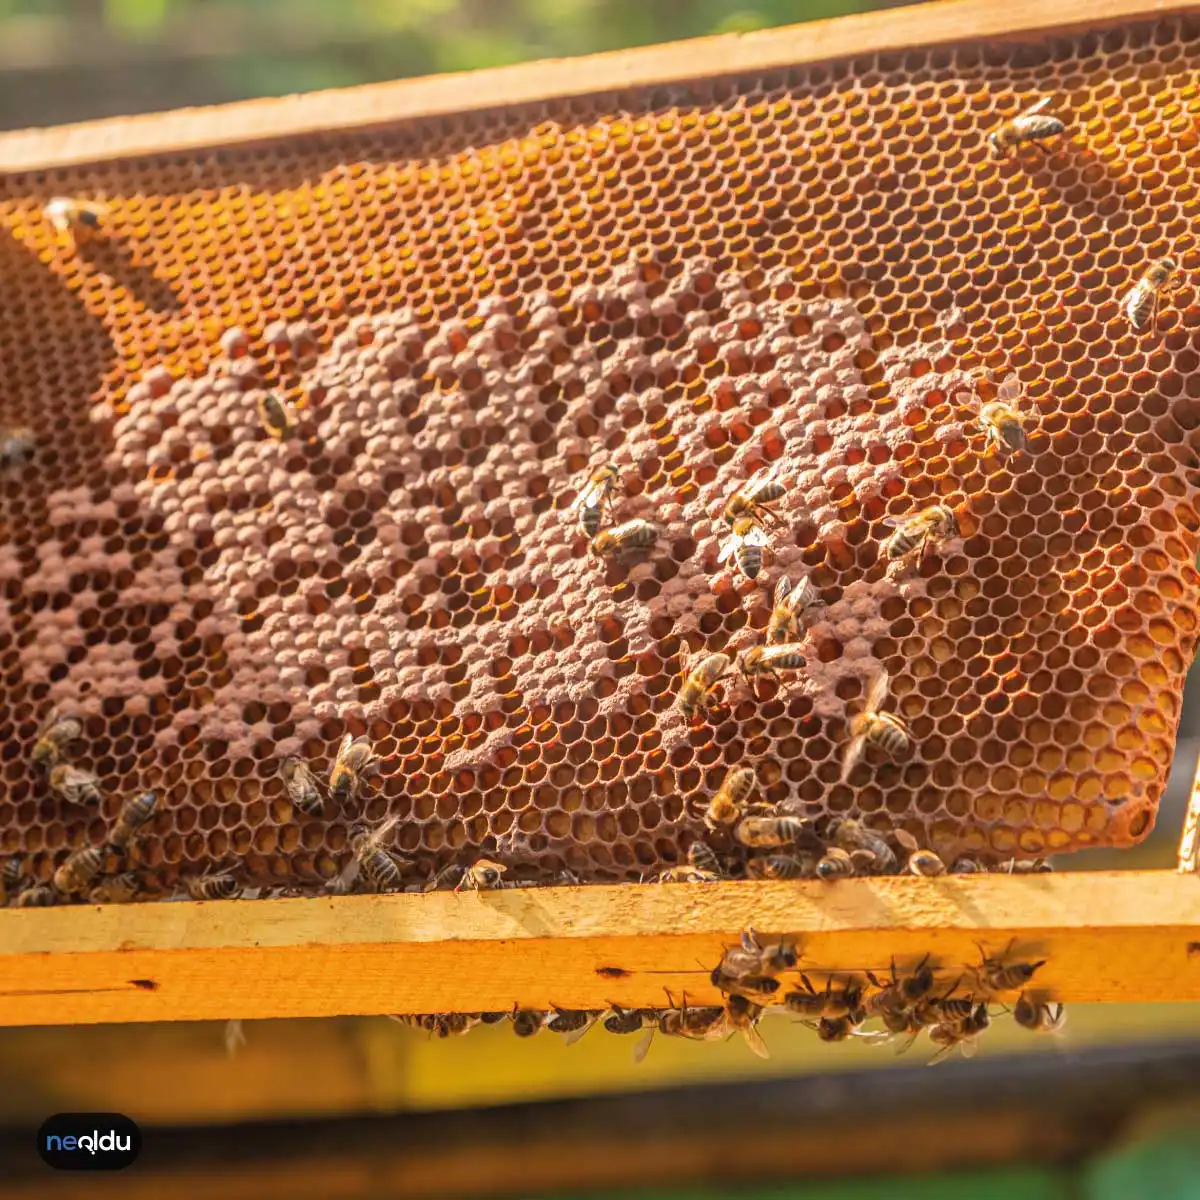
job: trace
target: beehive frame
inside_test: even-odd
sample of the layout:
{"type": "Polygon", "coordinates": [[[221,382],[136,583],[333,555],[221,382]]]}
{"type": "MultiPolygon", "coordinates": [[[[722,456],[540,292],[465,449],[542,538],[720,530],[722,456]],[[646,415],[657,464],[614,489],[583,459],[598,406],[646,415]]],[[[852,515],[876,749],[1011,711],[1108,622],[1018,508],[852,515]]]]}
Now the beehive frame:
{"type": "MultiPolygon", "coordinates": [[[[814,953],[842,962],[884,962],[890,953],[935,948],[949,960],[967,961],[978,937],[1035,939],[1061,966],[1049,982],[1064,999],[1128,998],[1119,983],[1132,962],[1156,999],[1198,999],[1200,896],[1194,878],[1097,876],[1047,880],[855,881],[826,892],[818,885],[723,884],[704,888],[545,890],[462,897],[440,895],[257,902],[227,906],[157,905],[129,909],[0,912],[0,1019],[8,1023],[453,1010],[547,1005],[657,1004],[665,981],[687,983],[689,994],[704,995],[703,972],[696,967],[746,924],[814,933],[814,953]],[[337,963],[345,988],[329,988],[325,961],[337,963]],[[397,960],[415,984],[400,988],[393,979],[397,960]],[[546,978],[555,979],[556,996],[544,995],[546,978]],[[310,988],[297,982],[306,976],[323,982],[310,988]]],[[[769,71],[799,63],[1002,37],[1027,39],[1164,13],[1135,4],[1068,4],[1047,15],[1031,4],[996,10],[968,1],[772,33],[476,76],[355,90],[338,99],[339,120],[328,120],[329,98],[307,97],[0,137],[0,170],[34,172],[149,154],[186,154],[324,132],[340,133],[389,125],[402,118],[469,111],[692,79],[769,71]]]]}

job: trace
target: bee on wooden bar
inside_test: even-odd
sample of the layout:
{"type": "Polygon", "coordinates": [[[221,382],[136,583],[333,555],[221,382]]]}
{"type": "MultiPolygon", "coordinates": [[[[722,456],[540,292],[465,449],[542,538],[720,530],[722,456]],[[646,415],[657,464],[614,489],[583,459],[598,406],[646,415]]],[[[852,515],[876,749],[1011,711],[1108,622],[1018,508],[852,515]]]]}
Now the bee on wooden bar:
{"type": "Polygon", "coordinates": [[[804,633],[808,616],[824,605],[808,577],[803,579],[792,589],[788,578],[784,575],[777,583],[773,597],[773,607],[767,626],[767,642],[774,646],[799,639],[804,633]]]}
{"type": "Polygon", "coordinates": [[[0,905],[5,905],[16,895],[19,890],[22,877],[22,861],[20,855],[12,855],[4,861],[3,866],[0,870],[0,905]]]}
{"type": "Polygon", "coordinates": [[[187,893],[191,899],[199,901],[218,900],[231,900],[242,896],[243,886],[230,873],[216,873],[189,878],[185,885],[187,893]]]}
{"type": "Polygon", "coordinates": [[[714,705],[713,691],[719,681],[728,673],[731,663],[729,656],[722,653],[714,653],[704,657],[688,672],[680,689],[676,704],[688,720],[694,720],[701,710],[714,705]]]}
{"type": "Polygon", "coordinates": [[[295,809],[309,815],[320,815],[324,806],[324,800],[317,777],[305,761],[295,756],[288,756],[281,762],[280,775],[283,780],[286,792],[295,809]]]}
{"type": "Polygon", "coordinates": [[[988,445],[997,451],[1013,453],[1029,451],[1028,440],[1017,405],[1022,395],[1021,385],[1016,376],[1010,376],[999,387],[996,400],[985,403],[979,408],[979,418],[984,430],[988,445]]]}
{"type": "Polygon", "coordinates": [[[534,1036],[542,1030],[545,1026],[548,1014],[540,1010],[521,1010],[515,1003],[511,1015],[511,1020],[514,1032],[518,1037],[525,1038],[534,1036]]]}
{"type": "Polygon", "coordinates": [[[675,866],[660,872],[657,877],[657,882],[661,884],[680,883],[716,882],[722,878],[722,874],[705,869],[692,866],[675,866]]]}
{"type": "Polygon", "coordinates": [[[83,729],[81,721],[74,717],[61,716],[56,708],[49,714],[40,731],[32,751],[31,758],[35,765],[49,768],[57,764],[70,743],[81,736],[83,729]]]}
{"type": "Polygon", "coordinates": [[[751,848],[773,849],[794,844],[811,833],[811,823],[804,819],[793,817],[752,817],[744,817],[734,828],[734,838],[739,844],[751,848]]]}
{"type": "Polygon", "coordinates": [[[855,851],[864,851],[870,856],[868,860],[874,872],[880,874],[895,874],[898,865],[895,854],[884,838],[857,820],[843,819],[837,821],[833,827],[834,842],[853,856],[855,851]]]}
{"type": "Polygon", "coordinates": [[[985,873],[985,869],[975,860],[968,857],[961,857],[955,860],[949,872],[955,875],[969,875],[981,873],[985,873]]]}
{"type": "Polygon", "coordinates": [[[14,426],[2,425],[0,429],[0,470],[17,466],[28,460],[36,446],[36,436],[33,430],[25,426],[14,426]]]}
{"type": "Polygon", "coordinates": [[[936,877],[946,873],[946,866],[942,859],[934,852],[920,847],[915,837],[906,830],[896,828],[891,835],[906,855],[905,868],[908,873],[923,877],[936,877]]]}
{"type": "Polygon", "coordinates": [[[751,858],[746,864],[746,872],[749,878],[776,881],[782,881],[810,877],[815,873],[816,860],[810,855],[794,853],[790,854],[770,854],[751,858]]]}
{"type": "Polygon", "coordinates": [[[864,1008],[868,1016],[882,1016],[886,1014],[901,1014],[910,1012],[927,996],[934,986],[935,976],[927,954],[911,973],[897,977],[894,961],[891,967],[891,982],[885,985],[872,972],[867,972],[868,981],[879,990],[864,999],[864,1008]]]}
{"type": "Polygon", "coordinates": [[[912,744],[912,734],[906,723],[898,716],[880,711],[888,696],[890,681],[887,672],[880,672],[872,682],[864,710],[853,717],[850,723],[850,738],[844,756],[840,781],[845,782],[870,745],[875,746],[895,760],[910,752],[912,744]]]}
{"type": "Polygon", "coordinates": [[[1177,263],[1172,258],[1163,258],[1151,264],[1142,277],[1127,294],[1122,302],[1122,311],[1136,332],[1143,332],[1155,328],[1162,298],[1169,292],[1171,282],[1177,270],[1177,263]]]}
{"type": "Polygon", "coordinates": [[[568,512],[578,512],[580,525],[589,538],[595,538],[600,529],[600,524],[605,511],[612,514],[612,495],[619,477],[619,470],[613,464],[606,464],[595,470],[568,508],[568,512]]]}
{"type": "Polygon", "coordinates": [[[87,847],[72,852],[68,857],[56,870],[53,877],[53,885],[61,894],[68,895],[87,890],[102,873],[104,865],[104,851],[96,847],[87,847]]]}
{"type": "Polygon", "coordinates": [[[717,853],[705,842],[697,840],[692,842],[688,847],[687,858],[689,866],[704,873],[710,877],[720,877],[726,873],[717,853]]]}
{"type": "Polygon", "coordinates": [[[800,977],[804,989],[791,992],[784,997],[784,1005],[789,1011],[801,1016],[814,1018],[825,1017],[835,1019],[857,1017],[859,1024],[866,1016],[862,1010],[863,988],[859,981],[851,979],[835,990],[833,976],[828,977],[825,991],[817,991],[809,978],[802,973],[800,977]]]}
{"type": "Polygon", "coordinates": [[[264,431],[271,437],[279,441],[284,440],[289,434],[295,423],[293,410],[289,404],[273,391],[264,391],[257,397],[256,408],[259,422],[264,431]]]}
{"type": "Polygon", "coordinates": [[[979,1003],[965,1020],[939,1023],[929,1028],[928,1032],[931,1041],[940,1048],[927,1065],[934,1066],[955,1049],[959,1048],[964,1058],[973,1057],[978,1047],[978,1037],[991,1025],[987,1004],[979,1003]]]}
{"type": "Polygon", "coordinates": [[[736,528],[738,521],[746,517],[761,520],[765,519],[781,525],[785,523],[770,505],[781,498],[787,489],[775,477],[773,467],[764,467],[757,472],[739,489],[734,492],[727,502],[723,511],[723,519],[732,528],[736,528]]]}
{"type": "Polygon", "coordinates": [[[101,879],[88,893],[89,902],[95,904],[115,904],[132,902],[141,891],[141,880],[135,872],[129,871],[101,879]]]}
{"type": "Polygon", "coordinates": [[[660,1014],[656,1024],[650,1027],[636,1046],[633,1053],[634,1063],[641,1062],[648,1052],[655,1033],[660,1033],[664,1036],[674,1036],[703,1041],[721,1040],[729,1033],[725,1008],[720,1006],[692,1007],[687,1006],[686,993],[682,996],[680,1005],[676,1008],[668,992],[668,1002],[672,1005],[660,1014]]]}
{"type": "Polygon", "coordinates": [[[601,558],[626,558],[652,547],[658,540],[658,528],[650,522],[641,518],[636,518],[600,532],[592,538],[589,549],[592,555],[601,558]]]}
{"type": "Polygon", "coordinates": [[[79,804],[86,803],[100,804],[102,799],[98,786],[98,779],[94,774],[62,763],[52,768],[49,778],[50,788],[66,801],[79,804]]]}
{"type": "Polygon", "coordinates": [[[157,805],[157,794],[152,791],[148,791],[127,801],[119,811],[117,818],[108,835],[108,844],[115,850],[124,850],[134,839],[138,832],[153,816],[157,805]]]}
{"type": "Polygon", "coordinates": [[[1041,996],[1022,991],[1013,1009],[1013,1017],[1018,1025],[1033,1032],[1052,1034],[1057,1034],[1064,1028],[1066,1021],[1066,1013],[1064,1004],[1053,1004],[1041,996]]]}
{"type": "Polygon", "coordinates": [[[730,828],[743,817],[746,802],[753,793],[757,785],[757,778],[753,767],[735,767],[727,770],[720,787],[711,799],[705,811],[703,819],[706,827],[714,832],[730,828]]]}
{"type": "Polygon", "coordinates": [[[1029,144],[1044,154],[1048,153],[1041,142],[1052,137],[1060,135],[1065,131],[1064,121],[1043,112],[1052,102],[1052,97],[1044,97],[1027,109],[1003,124],[989,135],[989,141],[995,154],[1007,158],[1013,150],[1019,150],[1029,144]]]}
{"type": "Polygon", "coordinates": [[[1000,957],[990,957],[982,943],[978,943],[982,959],[981,965],[973,971],[981,989],[993,993],[1023,989],[1047,960],[1010,962],[1006,959],[1015,942],[1014,937],[1000,957]]]}
{"type": "Polygon", "coordinates": [[[728,997],[725,1009],[725,1024],[731,1030],[740,1032],[749,1047],[758,1057],[765,1059],[770,1058],[770,1053],[757,1028],[758,1022],[764,1009],[743,995],[733,994],[728,997]]]}
{"type": "Polygon", "coordinates": [[[1053,873],[1053,866],[1043,858],[1024,860],[1011,860],[1004,866],[1003,871],[1010,874],[1028,874],[1053,873]]]}
{"type": "Polygon", "coordinates": [[[829,882],[852,877],[856,872],[855,864],[849,853],[838,847],[830,847],[816,864],[815,873],[822,880],[829,882]]]}
{"type": "Polygon", "coordinates": [[[853,1037],[869,1041],[880,1041],[889,1038],[890,1034],[880,1031],[864,1031],[859,1028],[860,1022],[852,1016],[843,1016],[839,1017],[822,1017],[817,1022],[807,1021],[801,1022],[816,1030],[820,1040],[829,1043],[836,1043],[846,1041],[853,1037]]]}
{"type": "Polygon", "coordinates": [[[797,966],[800,957],[793,939],[783,938],[775,942],[761,942],[752,927],[742,933],[739,944],[726,950],[719,966],[713,973],[714,986],[721,986],[717,981],[718,977],[724,980],[737,980],[755,976],[772,978],[797,966]]]}
{"type": "Polygon", "coordinates": [[[394,853],[381,845],[382,840],[399,822],[399,816],[393,816],[382,822],[373,832],[359,828],[350,839],[351,860],[341,875],[351,886],[360,874],[375,892],[397,891],[402,887],[402,871],[404,862],[396,857],[394,853]]]}
{"type": "Polygon", "coordinates": [[[777,673],[785,670],[794,671],[803,670],[808,663],[800,645],[785,643],[777,645],[751,647],[743,652],[738,659],[739,670],[757,697],[756,680],[760,675],[769,675],[782,687],[782,681],[777,673]]]}
{"type": "Polygon", "coordinates": [[[718,557],[718,565],[723,564],[732,556],[739,571],[749,580],[757,579],[763,564],[763,549],[768,543],[767,534],[756,517],[740,517],[734,524],[732,532],[722,545],[718,557]]]}
{"type": "Polygon", "coordinates": [[[916,551],[918,561],[922,561],[930,541],[938,542],[959,536],[960,530],[957,517],[949,506],[939,503],[910,516],[899,518],[883,517],[883,523],[895,531],[884,543],[885,556],[891,560],[898,560],[906,557],[916,551]]]}
{"type": "Polygon", "coordinates": [[[654,1018],[652,1010],[642,1009],[624,1009],[610,1002],[609,1012],[602,1019],[603,1026],[610,1034],[625,1035],[641,1032],[654,1018]]]}
{"type": "Polygon", "coordinates": [[[72,246],[85,241],[100,231],[109,211],[108,206],[97,202],[65,197],[54,197],[43,207],[43,214],[59,234],[64,236],[72,246]]]}
{"type": "Polygon", "coordinates": [[[329,778],[329,795],[339,802],[357,796],[363,780],[376,762],[370,742],[365,736],[356,739],[347,731],[340,745],[329,778]]]}
{"type": "Polygon", "coordinates": [[[564,1035],[564,1044],[570,1045],[579,1040],[603,1014],[588,1010],[568,1010],[552,1004],[553,1014],[548,1017],[545,1026],[549,1031],[564,1035]]]}
{"type": "Polygon", "coordinates": [[[480,858],[475,864],[465,870],[454,890],[460,892],[465,889],[479,891],[496,889],[504,886],[502,876],[509,870],[506,865],[480,858]]]}
{"type": "Polygon", "coordinates": [[[390,1020],[426,1032],[431,1037],[442,1039],[466,1034],[480,1022],[481,1018],[479,1014],[458,1013],[439,1013],[437,1014],[387,1014],[390,1020]]]}
{"type": "Polygon", "coordinates": [[[44,907],[56,905],[59,899],[59,895],[54,888],[44,885],[36,885],[26,888],[19,892],[14,901],[14,907],[44,907]]]}

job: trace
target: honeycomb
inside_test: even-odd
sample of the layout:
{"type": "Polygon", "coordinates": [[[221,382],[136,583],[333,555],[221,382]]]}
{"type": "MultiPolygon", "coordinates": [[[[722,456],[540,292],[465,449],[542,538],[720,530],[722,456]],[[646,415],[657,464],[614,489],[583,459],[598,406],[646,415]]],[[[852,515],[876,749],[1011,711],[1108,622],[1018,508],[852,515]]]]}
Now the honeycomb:
{"type": "Polygon", "coordinates": [[[100,843],[125,798],[152,787],[161,803],[132,861],[156,889],[234,864],[249,882],[318,888],[339,874],[355,824],[397,815],[394,849],[412,859],[411,881],[507,848],[511,880],[634,880],[681,862],[728,767],[753,765],[762,801],[816,820],[852,816],[984,863],[1136,841],[1149,831],[1163,789],[1197,630],[1200,336],[1193,229],[1200,214],[1200,23],[1186,16],[1031,45],[957,46],[424,120],[381,130],[0,177],[0,422],[34,429],[34,451],[0,476],[0,848],[44,884],[73,847],[100,843]],[[710,719],[689,726],[674,705],[685,658],[761,642],[779,575],[810,578],[826,606],[805,634],[806,671],[750,688],[733,675],[710,719]],[[761,464],[774,464],[788,486],[762,577],[753,584],[717,564],[725,498],[761,464]],[[618,466],[614,520],[653,519],[660,545],[629,563],[598,564],[568,506],[594,467],[618,466]],[[277,771],[293,753],[325,773],[345,732],[370,736],[381,768],[354,802],[294,813],[277,771]],[[869,759],[839,782],[848,724],[881,667],[915,742],[908,760],[869,759]],[[55,798],[30,753],[52,706],[78,713],[85,726],[70,761],[100,778],[100,808],[55,798]],[[938,502],[954,507],[962,532],[904,571],[884,561],[885,523],[938,502]],[[1054,95],[1068,132],[1047,150],[996,159],[986,136],[1040,95],[1054,95]],[[1009,375],[1023,384],[1029,455],[988,453],[976,408],[1009,375]],[[1151,334],[1133,333],[1119,304],[1151,259],[1170,252],[1184,269],[1151,334]],[[102,233],[74,247],[41,214],[53,195],[107,203],[102,233]],[[281,441],[263,431],[255,404],[268,389],[290,402],[296,424],[281,441]]]}

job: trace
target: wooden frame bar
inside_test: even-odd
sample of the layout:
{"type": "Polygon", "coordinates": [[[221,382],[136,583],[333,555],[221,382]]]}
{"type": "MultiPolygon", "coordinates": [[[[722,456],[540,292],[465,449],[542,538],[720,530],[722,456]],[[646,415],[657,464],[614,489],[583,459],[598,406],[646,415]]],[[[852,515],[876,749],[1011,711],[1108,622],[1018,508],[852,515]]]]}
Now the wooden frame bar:
{"type": "Polygon", "coordinates": [[[997,955],[1014,939],[1013,953],[1049,959],[1038,981],[1063,1001],[1200,1001],[1200,875],[1169,872],[852,880],[839,883],[741,883],[521,889],[459,895],[449,893],[0,911],[0,1025],[290,1017],[562,1007],[663,1006],[666,989],[700,1003],[716,998],[707,973],[744,928],[800,937],[806,971],[886,970],[893,956],[904,962],[931,952],[944,974],[955,978],[980,957],[980,942],[997,955]]]}
{"type": "Polygon", "coordinates": [[[740,35],[722,35],[612,53],[195,109],[0,134],[0,173],[48,169],[128,157],[198,151],[313,134],[362,130],[439,115],[469,112],[567,97],[658,86],[706,77],[776,69],[840,58],[936,46],[959,41],[991,42],[1101,28],[1123,20],[1156,18],[1195,11],[1195,4],[1147,0],[1061,0],[1053,5],[1024,0],[997,5],[987,0],[940,0],[930,3],[740,35]]]}

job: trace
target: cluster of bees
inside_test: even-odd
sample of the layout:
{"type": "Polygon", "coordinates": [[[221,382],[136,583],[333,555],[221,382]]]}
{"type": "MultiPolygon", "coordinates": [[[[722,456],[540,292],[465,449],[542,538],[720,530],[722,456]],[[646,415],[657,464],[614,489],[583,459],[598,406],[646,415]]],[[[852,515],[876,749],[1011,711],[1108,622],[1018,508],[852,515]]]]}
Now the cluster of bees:
{"type": "Polygon", "coordinates": [[[510,1021],[515,1035],[527,1038],[545,1030],[562,1035],[570,1045],[598,1024],[612,1034],[642,1034],[634,1049],[635,1063],[645,1058],[655,1034],[704,1041],[722,1040],[739,1033],[753,1052],[766,1059],[770,1053],[757,1027],[768,1011],[797,1016],[826,1043],[860,1039],[876,1044],[898,1044],[897,1053],[910,1049],[924,1034],[935,1049],[930,1066],[955,1052],[972,1057],[997,1005],[1020,1026],[1035,1033],[1060,1034],[1066,1023],[1065,1007],[1029,986],[1045,962],[1010,959],[1011,943],[1002,955],[990,957],[981,945],[981,964],[966,969],[949,987],[941,986],[929,956],[899,972],[894,961],[883,979],[873,971],[826,975],[820,988],[800,967],[801,956],[794,940],[765,941],[748,929],[736,946],[727,949],[709,978],[725,999],[722,1005],[689,1006],[685,992],[677,1004],[668,990],[668,1007],[661,1009],[627,1009],[615,1004],[602,1011],[563,1009],[538,1010],[514,1008],[511,1012],[399,1015],[390,1018],[439,1038],[465,1034],[478,1025],[510,1021]],[[789,990],[783,978],[793,974],[799,983],[789,990]]]}

